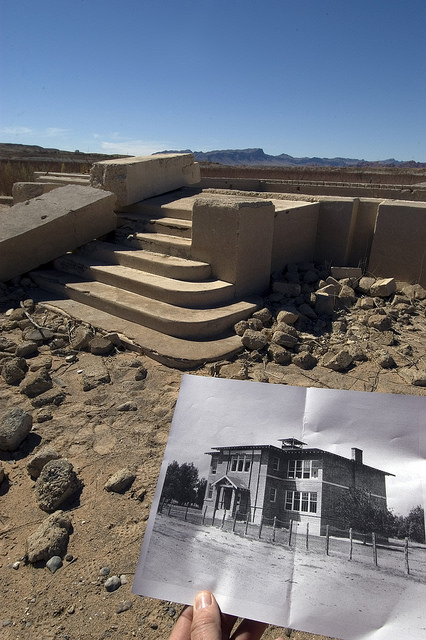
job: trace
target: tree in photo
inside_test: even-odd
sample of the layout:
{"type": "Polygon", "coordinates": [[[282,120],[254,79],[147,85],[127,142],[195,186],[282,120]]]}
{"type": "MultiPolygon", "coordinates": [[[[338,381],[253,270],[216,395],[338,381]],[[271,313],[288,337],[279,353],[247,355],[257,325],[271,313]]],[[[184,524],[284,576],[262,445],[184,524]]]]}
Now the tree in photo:
{"type": "Polygon", "coordinates": [[[388,509],[384,509],[376,499],[372,496],[370,492],[363,489],[355,489],[353,488],[343,494],[340,503],[337,507],[338,514],[344,522],[347,528],[351,528],[364,535],[364,543],[366,542],[367,536],[373,532],[387,536],[391,534],[394,525],[395,517],[388,509]]]}
{"type": "Polygon", "coordinates": [[[419,505],[412,508],[407,517],[399,516],[397,518],[398,525],[396,533],[396,537],[401,538],[409,538],[410,541],[421,543],[425,543],[425,528],[424,509],[419,505]]]}
{"type": "Polygon", "coordinates": [[[205,479],[199,479],[198,470],[192,462],[188,463],[187,462],[180,464],[175,460],[168,465],[160,501],[160,509],[166,503],[174,502],[180,505],[196,505],[201,508],[204,498],[206,483],[205,479]]]}

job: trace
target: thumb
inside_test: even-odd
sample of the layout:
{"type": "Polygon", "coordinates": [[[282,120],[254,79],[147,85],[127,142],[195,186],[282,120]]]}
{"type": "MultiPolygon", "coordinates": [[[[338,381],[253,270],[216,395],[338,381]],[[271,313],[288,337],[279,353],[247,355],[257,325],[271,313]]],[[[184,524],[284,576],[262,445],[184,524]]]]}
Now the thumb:
{"type": "Polygon", "coordinates": [[[221,616],[219,607],[212,593],[208,591],[201,591],[195,598],[193,610],[193,618],[191,628],[191,640],[222,640],[221,621],[221,616]]]}

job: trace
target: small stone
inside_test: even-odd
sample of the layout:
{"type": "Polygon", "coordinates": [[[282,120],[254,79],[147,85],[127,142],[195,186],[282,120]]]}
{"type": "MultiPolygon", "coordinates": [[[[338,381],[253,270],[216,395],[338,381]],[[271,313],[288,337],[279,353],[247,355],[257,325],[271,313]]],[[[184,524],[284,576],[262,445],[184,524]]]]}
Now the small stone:
{"type": "Polygon", "coordinates": [[[28,562],[33,563],[42,560],[47,560],[55,555],[63,556],[65,554],[71,528],[71,521],[69,517],[65,515],[63,511],[57,511],[46,518],[34,533],[27,539],[26,546],[26,555],[28,562]]]}
{"type": "Polygon", "coordinates": [[[293,325],[298,319],[299,315],[294,308],[294,310],[286,309],[282,309],[278,312],[277,319],[277,323],[284,323],[289,325],[293,325]]]}
{"type": "Polygon", "coordinates": [[[249,318],[248,323],[249,329],[252,329],[256,331],[260,331],[263,329],[263,325],[262,321],[258,318],[257,318],[251,317],[253,318],[249,318]]]}
{"type": "Polygon", "coordinates": [[[315,313],[318,315],[322,315],[329,316],[333,315],[335,303],[335,294],[323,293],[319,290],[316,295],[315,306],[315,313]]]}
{"type": "Polygon", "coordinates": [[[9,385],[17,385],[25,378],[25,374],[28,368],[28,367],[24,358],[19,358],[15,357],[10,359],[5,362],[2,368],[2,375],[5,381],[9,385]]]}
{"type": "Polygon", "coordinates": [[[46,464],[52,460],[56,460],[61,458],[60,454],[53,448],[48,446],[45,446],[40,449],[32,456],[28,462],[26,467],[29,474],[34,479],[38,478],[43,468],[46,464]]]}
{"type": "Polygon", "coordinates": [[[21,408],[14,408],[1,416],[0,421],[0,450],[7,451],[16,451],[20,445],[27,436],[31,430],[33,421],[32,416],[21,408]]]}
{"type": "Polygon", "coordinates": [[[66,397],[65,393],[61,389],[53,388],[40,395],[36,397],[31,400],[31,404],[36,408],[39,408],[51,404],[58,406],[64,401],[66,397]]]}
{"type": "Polygon", "coordinates": [[[27,341],[20,343],[16,348],[15,355],[18,357],[22,357],[27,358],[35,355],[38,351],[38,346],[36,342],[27,340],[27,341]]]}
{"type": "Polygon", "coordinates": [[[344,285],[341,289],[338,295],[338,301],[343,305],[348,307],[355,303],[357,299],[356,295],[354,291],[350,286],[344,285]]]}
{"type": "Polygon", "coordinates": [[[273,343],[277,344],[283,347],[292,348],[297,344],[297,338],[285,332],[281,331],[275,331],[272,338],[273,343]]]}
{"type": "Polygon", "coordinates": [[[406,284],[401,287],[401,292],[405,295],[411,300],[424,300],[426,297],[426,290],[419,284],[409,285],[411,284],[406,284]]]}
{"type": "Polygon", "coordinates": [[[374,299],[370,297],[367,297],[359,299],[358,304],[361,309],[373,309],[375,306],[374,299]]]}
{"type": "Polygon", "coordinates": [[[378,365],[385,369],[390,369],[396,367],[396,365],[395,361],[390,353],[386,351],[385,351],[378,353],[377,358],[378,365]]]}
{"type": "Polygon", "coordinates": [[[376,282],[375,278],[371,277],[361,277],[358,284],[357,290],[361,293],[365,294],[369,294],[371,288],[374,284],[376,282]]]}
{"type": "Polygon", "coordinates": [[[124,574],[123,574],[119,576],[120,578],[121,584],[123,585],[128,583],[129,581],[126,575],[124,574]]]}
{"type": "Polygon", "coordinates": [[[426,370],[420,370],[418,371],[412,371],[411,376],[411,384],[415,386],[426,387],[426,370]]]}
{"type": "Polygon", "coordinates": [[[108,338],[97,336],[90,340],[89,345],[89,349],[92,354],[95,355],[105,356],[110,354],[113,351],[114,347],[113,343],[108,338]]]}
{"type": "Polygon", "coordinates": [[[110,567],[108,566],[104,566],[106,567],[102,567],[99,572],[99,575],[104,576],[104,577],[109,576],[110,572],[110,567]]]}
{"type": "Polygon", "coordinates": [[[20,568],[20,563],[21,562],[17,561],[11,564],[12,568],[12,569],[17,570],[20,568]]]}
{"type": "Polygon", "coordinates": [[[65,459],[55,459],[46,463],[42,469],[35,485],[35,495],[38,506],[44,511],[49,512],[53,512],[61,505],[72,496],[82,489],[82,484],[73,469],[73,465],[65,459]]]}
{"type": "Polygon", "coordinates": [[[390,329],[392,324],[391,319],[387,315],[377,314],[372,314],[368,319],[368,326],[369,326],[380,331],[386,331],[390,329]]]}
{"type": "Polygon", "coordinates": [[[234,327],[235,333],[240,336],[243,336],[244,332],[249,328],[249,324],[246,320],[242,320],[238,322],[234,325],[234,327]]]}
{"type": "Polygon", "coordinates": [[[71,348],[77,351],[80,351],[88,347],[90,342],[93,337],[92,331],[88,328],[81,325],[75,329],[71,338],[70,343],[71,348]]]}
{"type": "Polygon", "coordinates": [[[132,602],[130,601],[122,601],[118,606],[116,610],[116,613],[119,614],[128,610],[132,607],[132,602]]]}
{"type": "Polygon", "coordinates": [[[145,366],[144,365],[140,365],[142,366],[139,366],[135,374],[135,379],[136,381],[140,381],[146,379],[147,375],[147,370],[145,366]]]}
{"type": "Polygon", "coordinates": [[[107,491],[117,493],[121,493],[128,489],[135,479],[136,475],[128,468],[123,468],[112,475],[107,481],[104,486],[104,489],[107,491]]]}
{"type": "Polygon", "coordinates": [[[0,351],[11,354],[15,354],[17,346],[17,344],[12,340],[4,336],[0,336],[0,351]]]}
{"type": "Polygon", "coordinates": [[[396,282],[394,278],[388,278],[384,279],[378,280],[370,287],[370,292],[371,296],[383,298],[388,297],[396,292],[396,282]]]}
{"type": "Polygon", "coordinates": [[[71,615],[75,613],[75,605],[74,604],[70,605],[67,609],[67,613],[71,615]]]}
{"type": "Polygon", "coordinates": [[[72,562],[74,560],[74,556],[70,553],[65,555],[65,560],[68,562],[72,562]]]}
{"type": "Polygon", "coordinates": [[[133,402],[129,401],[122,404],[117,407],[117,411],[125,412],[130,411],[137,411],[137,404],[133,402]]]}
{"type": "Polygon", "coordinates": [[[110,577],[105,581],[104,586],[105,588],[108,592],[112,592],[116,590],[121,586],[121,582],[119,576],[115,575],[110,577]]]}
{"type": "Polygon", "coordinates": [[[267,324],[272,321],[272,316],[271,311],[267,308],[265,307],[255,312],[254,312],[252,317],[258,319],[262,322],[263,325],[267,324]]]}
{"type": "Polygon", "coordinates": [[[6,476],[3,466],[0,460],[0,485],[1,485],[6,476]]]}
{"type": "Polygon", "coordinates": [[[26,395],[30,398],[33,398],[51,389],[53,385],[53,383],[48,371],[42,367],[41,369],[28,375],[25,380],[21,383],[20,388],[21,393],[26,395]]]}
{"type": "Polygon", "coordinates": [[[53,418],[51,411],[45,408],[40,410],[37,414],[37,415],[36,419],[39,424],[52,420],[53,418]]]}
{"type": "Polygon", "coordinates": [[[292,359],[293,364],[294,364],[301,368],[305,370],[309,370],[313,368],[317,365],[317,358],[310,353],[309,351],[305,351],[295,355],[292,359]]]}
{"type": "Polygon", "coordinates": [[[245,348],[249,350],[259,350],[263,348],[267,345],[268,341],[265,335],[258,331],[251,329],[247,329],[244,333],[242,337],[242,343],[245,348]]]}
{"type": "Polygon", "coordinates": [[[65,357],[65,361],[69,364],[73,363],[78,361],[78,358],[76,354],[70,354],[65,357]]]}
{"type": "Polygon", "coordinates": [[[324,355],[322,365],[335,371],[343,371],[347,369],[352,363],[353,359],[348,350],[342,349],[336,354],[329,352],[324,355]]]}
{"type": "Polygon", "coordinates": [[[169,607],[168,610],[168,614],[171,618],[175,617],[176,613],[176,609],[173,607],[169,607]]]}
{"type": "Polygon", "coordinates": [[[45,368],[46,370],[50,370],[52,366],[52,358],[51,356],[43,355],[44,356],[39,356],[31,361],[29,365],[29,369],[32,373],[33,372],[40,370],[41,368],[45,368]]]}
{"type": "Polygon", "coordinates": [[[63,565],[62,560],[60,556],[53,556],[46,562],[46,567],[50,570],[52,574],[56,572],[63,565]]]}
{"type": "Polygon", "coordinates": [[[271,360],[277,364],[285,366],[291,364],[291,356],[290,352],[283,347],[278,344],[271,343],[268,349],[268,354],[271,360]]]}

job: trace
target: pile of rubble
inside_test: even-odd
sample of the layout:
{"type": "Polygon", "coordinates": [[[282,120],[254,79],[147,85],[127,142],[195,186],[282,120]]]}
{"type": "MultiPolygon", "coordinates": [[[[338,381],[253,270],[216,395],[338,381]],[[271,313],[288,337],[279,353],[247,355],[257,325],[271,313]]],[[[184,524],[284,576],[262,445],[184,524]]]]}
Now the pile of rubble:
{"type": "Polygon", "coordinates": [[[344,373],[361,362],[373,359],[384,369],[396,368],[396,355],[404,357],[406,361],[400,372],[411,385],[426,386],[425,363],[421,361],[425,353],[413,354],[413,349],[403,338],[407,331],[424,330],[424,320],[426,308],[426,291],[418,284],[413,285],[397,282],[393,278],[377,279],[362,275],[361,269],[336,267],[329,270],[310,263],[288,265],[283,273],[274,275],[271,292],[265,300],[265,307],[254,313],[250,320],[237,322],[235,329],[252,361],[269,361],[282,366],[293,364],[308,371],[318,365],[344,373]]]}

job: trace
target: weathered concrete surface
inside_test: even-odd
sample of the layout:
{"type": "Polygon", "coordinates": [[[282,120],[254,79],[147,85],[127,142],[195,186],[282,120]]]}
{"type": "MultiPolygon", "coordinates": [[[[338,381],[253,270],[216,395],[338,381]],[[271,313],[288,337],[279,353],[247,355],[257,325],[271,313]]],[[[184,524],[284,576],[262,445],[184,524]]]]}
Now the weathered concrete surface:
{"type": "Polygon", "coordinates": [[[15,182],[12,187],[13,205],[15,205],[33,198],[38,197],[59,187],[60,185],[52,183],[26,182],[15,182]]]}
{"type": "Polygon", "coordinates": [[[426,203],[384,201],[379,205],[374,236],[372,244],[368,269],[375,277],[392,275],[395,279],[413,283],[420,283],[422,287],[426,285],[426,203]]]}
{"type": "Polygon", "coordinates": [[[350,239],[350,234],[351,222],[353,218],[354,206],[354,201],[352,198],[326,199],[321,199],[317,231],[317,237],[314,260],[320,263],[326,261],[332,264],[336,264],[340,265],[345,264],[345,260],[348,250],[348,243],[350,239]]]}
{"type": "Polygon", "coordinates": [[[109,190],[117,195],[117,207],[130,205],[145,199],[183,187],[198,183],[200,179],[200,172],[198,163],[194,163],[193,153],[186,154],[160,154],[152,156],[131,157],[127,158],[102,161],[93,165],[91,171],[91,183],[94,187],[109,190]]]}
{"type": "Polygon", "coordinates": [[[271,267],[271,272],[280,271],[289,263],[298,262],[312,262],[316,241],[319,207],[319,203],[305,203],[294,201],[273,200],[275,215],[271,267]]]}
{"type": "Polygon", "coordinates": [[[0,281],[6,281],[52,260],[59,256],[115,229],[116,225],[116,216],[114,212],[115,198],[114,194],[85,186],[71,185],[65,187],[61,187],[39,197],[13,206],[2,222],[0,233],[0,281]]]}
{"type": "Polygon", "coordinates": [[[264,200],[236,199],[231,196],[227,198],[199,198],[194,202],[191,258],[207,262],[211,265],[213,274],[220,279],[235,284],[235,292],[237,297],[254,294],[260,294],[268,289],[269,285],[274,227],[274,207],[272,202],[264,200]]]}

